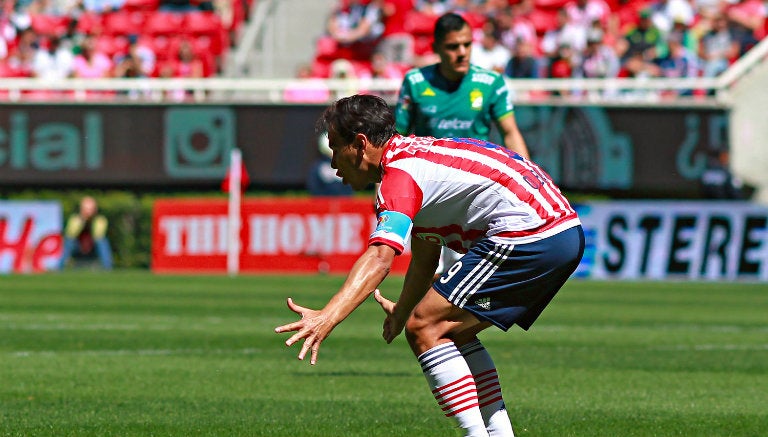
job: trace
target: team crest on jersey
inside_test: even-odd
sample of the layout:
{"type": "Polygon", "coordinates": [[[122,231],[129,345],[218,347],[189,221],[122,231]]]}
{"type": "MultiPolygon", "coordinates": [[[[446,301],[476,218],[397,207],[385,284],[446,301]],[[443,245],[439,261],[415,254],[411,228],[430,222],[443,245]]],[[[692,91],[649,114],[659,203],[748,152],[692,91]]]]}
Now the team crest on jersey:
{"type": "Polygon", "coordinates": [[[483,106],[483,94],[479,89],[475,89],[470,92],[470,98],[471,108],[474,110],[481,110],[483,106]]]}
{"type": "Polygon", "coordinates": [[[430,88],[428,87],[420,94],[423,96],[434,96],[436,95],[434,91],[430,88]]]}

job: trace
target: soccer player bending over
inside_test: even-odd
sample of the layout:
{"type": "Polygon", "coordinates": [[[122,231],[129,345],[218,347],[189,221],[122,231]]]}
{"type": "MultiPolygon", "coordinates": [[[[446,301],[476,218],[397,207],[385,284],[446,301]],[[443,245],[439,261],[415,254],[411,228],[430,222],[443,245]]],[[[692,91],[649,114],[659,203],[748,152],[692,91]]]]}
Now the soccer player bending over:
{"type": "Polygon", "coordinates": [[[368,248],[354,264],[343,286],[320,311],[300,306],[288,298],[288,307],[302,317],[298,321],[274,328],[277,333],[296,331],[285,343],[290,346],[304,338],[298,359],[310,354],[310,364],[316,364],[321,343],[330,335],[331,331],[372,293],[386,314],[382,336],[390,344],[403,330],[434,395],[447,417],[454,417],[467,436],[513,436],[513,430],[505,407],[494,363],[476,334],[493,325],[506,331],[515,324],[527,330],[578,266],[584,250],[584,236],[577,214],[546,173],[534,163],[505,148],[480,140],[462,138],[404,137],[397,133],[391,110],[381,98],[369,95],[357,95],[341,99],[328,107],[317,123],[318,132],[328,131],[333,166],[346,184],[359,191],[372,183],[381,182],[377,197],[378,225],[369,240],[368,248]],[[410,235],[412,257],[398,302],[383,297],[376,288],[388,274],[395,256],[401,254],[410,235]],[[466,254],[433,283],[441,246],[445,246],[466,254]]]}

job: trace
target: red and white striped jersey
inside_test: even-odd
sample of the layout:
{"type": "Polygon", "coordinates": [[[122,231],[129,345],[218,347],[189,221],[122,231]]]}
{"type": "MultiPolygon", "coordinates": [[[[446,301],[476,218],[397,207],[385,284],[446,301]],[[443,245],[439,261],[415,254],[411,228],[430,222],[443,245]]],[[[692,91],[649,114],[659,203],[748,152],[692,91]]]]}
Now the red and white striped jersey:
{"type": "MultiPolygon", "coordinates": [[[[395,135],[386,146],[381,164],[383,173],[377,200],[377,210],[380,220],[386,220],[388,211],[403,214],[412,220],[412,236],[440,244],[465,254],[473,242],[487,236],[507,244],[522,244],[537,241],[580,224],[577,214],[546,172],[532,162],[503,147],[479,140],[460,138],[443,139],[395,135]]],[[[393,233],[381,232],[372,234],[369,244],[384,243],[401,252],[404,242],[393,233]]]]}

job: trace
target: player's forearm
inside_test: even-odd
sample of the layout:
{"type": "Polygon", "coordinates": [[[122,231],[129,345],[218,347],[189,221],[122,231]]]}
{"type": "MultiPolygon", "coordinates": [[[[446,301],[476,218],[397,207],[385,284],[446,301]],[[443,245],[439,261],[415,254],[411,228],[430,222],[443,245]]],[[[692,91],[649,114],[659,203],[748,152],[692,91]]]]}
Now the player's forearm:
{"type": "Polygon", "coordinates": [[[404,282],[402,291],[397,303],[395,310],[395,314],[398,319],[403,320],[407,319],[415,307],[422,299],[431,286],[435,269],[417,269],[409,268],[404,282]]]}
{"type": "Polygon", "coordinates": [[[527,159],[530,158],[526,144],[520,132],[516,130],[512,132],[507,133],[504,138],[504,143],[507,148],[517,153],[527,159]]]}
{"type": "Polygon", "coordinates": [[[355,263],[342,287],[331,299],[323,309],[335,324],[340,323],[350,314],[370,295],[389,273],[395,255],[393,249],[385,246],[371,246],[366,251],[355,263]]]}

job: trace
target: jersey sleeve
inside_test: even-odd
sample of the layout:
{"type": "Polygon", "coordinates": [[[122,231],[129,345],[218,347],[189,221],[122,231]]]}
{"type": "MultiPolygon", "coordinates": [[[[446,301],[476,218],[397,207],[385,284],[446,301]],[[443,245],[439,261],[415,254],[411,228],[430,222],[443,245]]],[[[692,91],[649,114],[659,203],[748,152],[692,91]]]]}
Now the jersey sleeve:
{"type": "Polygon", "coordinates": [[[514,107],[510,93],[503,76],[498,75],[493,83],[493,90],[491,99],[490,110],[491,115],[494,120],[499,120],[514,113],[514,107]]]}
{"type": "Polygon", "coordinates": [[[402,253],[413,226],[414,217],[422,207],[423,194],[421,190],[408,173],[398,169],[388,169],[387,173],[383,179],[377,194],[377,226],[369,239],[369,244],[385,244],[393,248],[398,255],[402,253]]]}
{"type": "Polygon", "coordinates": [[[406,135],[410,134],[410,130],[412,125],[412,121],[414,106],[414,101],[412,95],[412,86],[408,74],[404,79],[402,83],[397,102],[396,102],[394,114],[395,114],[396,130],[401,134],[406,135]]]}

